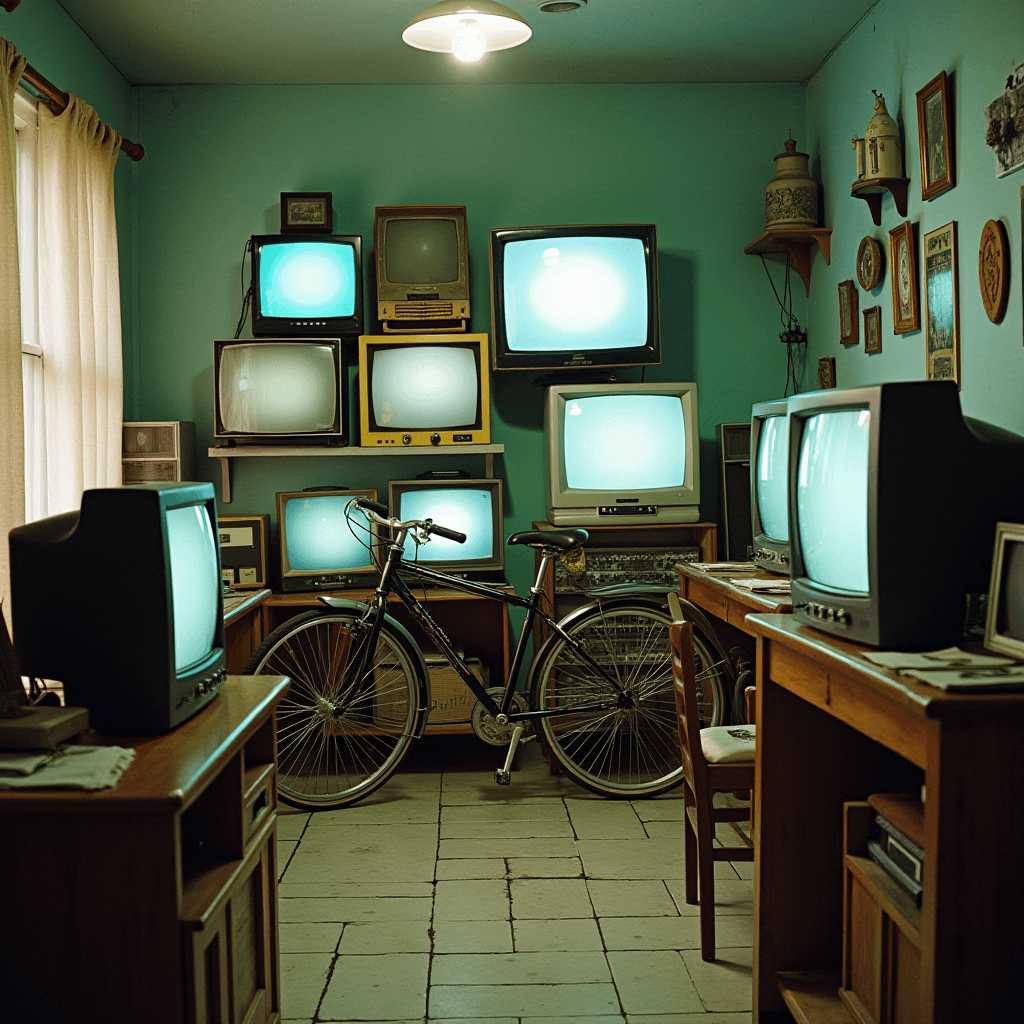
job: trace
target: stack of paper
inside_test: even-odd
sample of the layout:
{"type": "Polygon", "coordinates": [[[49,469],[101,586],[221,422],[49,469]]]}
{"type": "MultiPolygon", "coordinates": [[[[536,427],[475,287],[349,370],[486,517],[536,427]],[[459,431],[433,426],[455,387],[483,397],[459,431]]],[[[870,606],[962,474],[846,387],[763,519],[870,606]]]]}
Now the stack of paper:
{"type": "Polygon", "coordinates": [[[135,757],[135,752],[132,748],[66,745],[57,751],[44,753],[30,752],[5,753],[0,756],[0,788],[65,788],[93,790],[114,786],[135,757]]]}
{"type": "Polygon", "coordinates": [[[881,652],[864,652],[864,657],[876,664],[896,671],[946,691],[998,690],[1024,689],[1024,665],[1010,658],[972,653],[953,647],[938,651],[919,653],[881,652]]]}
{"type": "Polygon", "coordinates": [[[790,580],[782,577],[775,579],[752,579],[738,578],[730,579],[729,582],[741,588],[757,593],[790,595],[791,591],[790,580]]]}
{"type": "Polygon", "coordinates": [[[688,564],[693,568],[701,572],[717,574],[722,573],[732,574],[749,573],[753,574],[760,571],[759,567],[751,562],[696,562],[688,564]]]}

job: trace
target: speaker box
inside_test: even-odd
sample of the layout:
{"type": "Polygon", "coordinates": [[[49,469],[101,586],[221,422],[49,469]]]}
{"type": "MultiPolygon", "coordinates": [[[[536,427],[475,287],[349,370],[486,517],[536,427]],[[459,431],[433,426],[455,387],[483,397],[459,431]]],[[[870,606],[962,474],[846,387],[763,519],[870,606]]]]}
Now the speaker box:
{"type": "Polygon", "coordinates": [[[720,523],[722,527],[723,549],[720,555],[730,561],[746,561],[748,557],[748,548],[752,546],[750,467],[750,423],[719,423],[716,428],[720,452],[720,486],[721,500],[720,523]]]}
{"type": "Polygon", "coordinates": [[[122,426],[122,484],[132,484],[159,481],[173,482],[192,479],[194,465],[195,423],[188,421],[161,421],[157,422],[124,422],[122,426]]]}

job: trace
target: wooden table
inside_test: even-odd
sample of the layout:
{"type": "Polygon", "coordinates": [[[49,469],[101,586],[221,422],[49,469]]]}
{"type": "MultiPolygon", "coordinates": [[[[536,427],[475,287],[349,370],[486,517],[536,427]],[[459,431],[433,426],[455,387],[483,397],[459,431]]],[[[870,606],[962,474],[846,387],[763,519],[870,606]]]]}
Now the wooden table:
{"type": "Polygon", "coordinates": [[[223,599],[226,659],[228,673],[241,674],[251,656],[265,636],[262,608],[263,603],[272,595],[269,588],[251,591],[240,591],[233,595],[226,595],[223,599]]]}
{"type": "MultiPolygon", "coordinates": [[[[753,636],[753,631],[745,622],[746,616],[753,613],[787,613],[792,611],[791,599],[788,595],[758,594],[731,583],[728,576],[712,575],[697,568],[691,563],[678,563],[675,567],[680,579],[680,596],[688,600],[715,618],[730,625],[748,635],[753,636]]],[[[761,569],[745,578],[764,580],[783,580],[787,578],[761,569]]]]}
{"type": "MultiPolygon", "coordinates": [[[[921,946],[916,991],[895,993],[914,1005],[913,1020],[937,1024],[1001,1024],[1021,1018],[1020,966],[1024,961],[1024,875],[1019,866],[1024,843],[1024,818],[1018,806],[1024,775],[1024,694],[949,694],[873,665],[863,657],[864,648],[796,623],[791,615],[750,615],[745,625],[757,638],[757,717],[753,1021],[790,1021],[783,1006],[799,1007],[798,1020],[813,1022],[852,1020],[836,995],[843,955],[843,804],[875,793],[916,792],[924,782],[924,896],[916,922],[921,946]]],[[[881,950],[872,969],[891,969],[881,950]]]]}

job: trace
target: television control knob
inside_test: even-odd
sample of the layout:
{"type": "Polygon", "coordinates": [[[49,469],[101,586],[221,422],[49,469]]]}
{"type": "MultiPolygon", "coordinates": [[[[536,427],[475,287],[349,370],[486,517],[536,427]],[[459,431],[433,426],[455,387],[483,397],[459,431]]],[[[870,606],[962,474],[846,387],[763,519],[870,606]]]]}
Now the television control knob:
{"type": "Polygon", "coordinates": [[[405,446],[411,444],[412,439],[410,434],[404,434],[402,437],[402,442],[405,446]]]}
{"type": "Polygon", "coordinates": [[[437,445],[440,443],[441,437],[439,433],[435,432],[430,435],[429,441],[433,445],[437,445]]]}

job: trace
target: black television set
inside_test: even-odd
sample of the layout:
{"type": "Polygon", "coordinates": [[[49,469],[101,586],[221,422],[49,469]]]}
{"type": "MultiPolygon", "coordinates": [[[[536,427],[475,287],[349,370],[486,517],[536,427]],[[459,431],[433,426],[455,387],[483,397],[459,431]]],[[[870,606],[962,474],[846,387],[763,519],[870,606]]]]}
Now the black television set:
{"type": "Polygon", "coordinates": [[[790,558],[788,504],[788,399],[757,403],[752,407],[750,435],[750,489],[753,560],[757,565],[769,571],[788,575],[790,558]]]}
{"type": "Polygon", "coordinates": [[[965,630],[969,595],[983,594],[988,588],[993,536],[999,520],[1019,521],[1024,513],[1024,438],[962,414],[957,386],[952,380],[877,384],[848,390],[818,391],[789,398],[789,521],[793,613],[799,620],[824,631],[869,646],[899,650],[927,650],[961,643],[965,630]]]}
{"type": "Polygon", "coordinates": [[[151,483],[84,491],[80,509],[17,527],[9,534],[13,631],[19,665],[24,674],[63,682],[66,705],[87,707],[90,723],[99,733],[124,736],[171,731],[214,699],[225,677],[225,661],[220,549],[212,483],[151,483]]]}
{"type": "Polygon", "coordinates": [[[257,235],[251,237],[252,283],[252,333],[254,337],[295,336],[313,336],[334,337],[361,334],[363,329],[362,239],[357,235],[257,235]]]}
{"type": "Polygon", "coordinates": [[[654,224],[621,224],[615,225],[534,227],[491,229],[490,238],[493,362],[495,370],[593,371],[615,367],[653,365],[661,362],[658,271],[656,229],[654,224]]]}
{"type": "Polygon", "coordinates": [[[348,434],[346,363],[343,344],[340,338],[279,338],[214,340],[213,358],[214,380],[214,438],[233,444],[304,443],[347,444],[348,434]]]}

